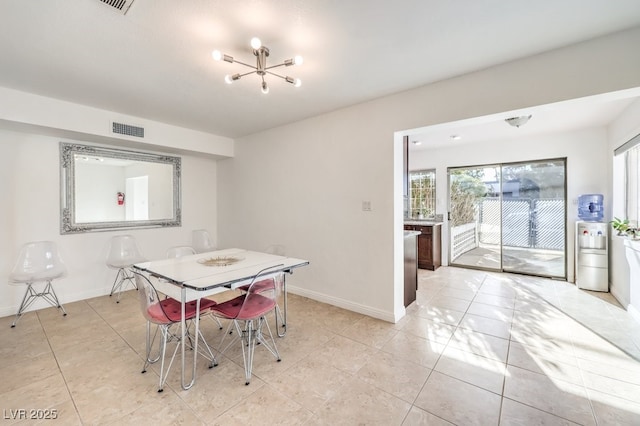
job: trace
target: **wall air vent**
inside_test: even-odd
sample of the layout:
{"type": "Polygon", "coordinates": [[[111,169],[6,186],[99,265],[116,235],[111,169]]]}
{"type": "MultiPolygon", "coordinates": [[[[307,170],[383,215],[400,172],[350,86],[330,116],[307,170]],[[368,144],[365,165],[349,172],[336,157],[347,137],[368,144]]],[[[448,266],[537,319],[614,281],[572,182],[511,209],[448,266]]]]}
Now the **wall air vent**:
{"type": "Polygon", "coordinates": [[[134,0],[98,0],[101,2],[118,10],[121,14],[126,14],[134,0]]]}
{"type": "Polygon", "coordinates": [[[112,132],[118,134],[137,137],[144,138],[144,128],[116,122],[112,122],[112,132]]]}

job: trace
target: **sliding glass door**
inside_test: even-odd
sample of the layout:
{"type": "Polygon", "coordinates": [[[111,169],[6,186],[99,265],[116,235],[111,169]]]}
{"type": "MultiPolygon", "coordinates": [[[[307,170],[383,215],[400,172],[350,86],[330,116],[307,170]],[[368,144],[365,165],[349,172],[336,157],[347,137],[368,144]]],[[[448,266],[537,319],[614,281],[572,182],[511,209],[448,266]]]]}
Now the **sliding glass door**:
{"type": "Polygon", "coordinates": [[[566,279],[566,159],[554,159],[517,163],[449,169],[450,195],[450,257],[452,265],[561,278],[566,279]]]}
{"type": "Polygon", "coordinates": [[[484,166],[449,169],[449,187],[450,263],[456,266],[466,266],[499,271],[502,270],[501,236],[502,230],[499,198],[494,196],[494,189],[500,187],[500,165],[488,165],[484,166]]]}

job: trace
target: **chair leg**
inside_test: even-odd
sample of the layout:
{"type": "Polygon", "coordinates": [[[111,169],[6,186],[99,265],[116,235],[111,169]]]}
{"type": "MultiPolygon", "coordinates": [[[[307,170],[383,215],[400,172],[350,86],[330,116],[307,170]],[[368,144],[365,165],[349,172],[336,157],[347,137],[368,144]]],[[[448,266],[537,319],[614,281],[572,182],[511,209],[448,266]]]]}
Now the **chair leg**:
{"type": "Polygon", "coordinates": [[[50,279],[41,293],[39,293],[33,289],[33,283],[27,283],[27,288],[15,318],[11,326],[11,329],[15,327],[25,311],[29,308],[38,297],[41,297],[53,306],[63,311],[63,316],[67,315],[66,311],[59,301],[51,283],[50,279]]]}
{"type": "MultiPolygon", "coordinates": [[[[164,375],[165,354],[169,331],[167,326],[159,326],[162,334],[161,349],[161,369],[160,373],[159,382],[158,392],[162,392],[164,383],[166,379],[164,375]]],[[[168,370],[167,373],[168,376],[168,370]]]]}
{"type": "Polygon", "coordinates": [[[151,364],[156,363],[160,359],[161,353],[161,346],[159,349],[158,355],[154,358],[151,357],[151,352],[157,336],[158,331],[160,327],[156,326],[155,332],[152,338],[151,335],[151,327],[152,323],[149,321],[147,321],[146,332],[146,342],[145,361],[141,373],[145,373],[147,371],[147,367],[151,364]]]}
{"type": "Polygon", "coordinates": [[[256,320],[250,320],[245,322],[245,329],[243,330],[236,324],[237,332],[242,335],[242,344],[243,358],[245,370],[245,385],[249,385],[251,380],[253,360],[254,360],[255,348],[257,344],[261,344],[271,352],[279,363],[281,358],[277,349],[276,343],[267,320],[265,317],[261,317],[256,320]],[[263,331],[266,326],[271,342],[269,342],[265,339],[263,331]]]}
{"type": "Polygon", "coordinates": [[[229,347],[230,347],[238,340],[238,336],[242,336],[242,334],[236,320],[231,320],[227,328],[223,334],[222,338],[219,345],[220,349],[218,354],[223,355],[229,347]],[[233,327],[237,328],[237,332],[236,336],[233,336],[230,342],[224,347],[224,342],[227,336],[232,334],[233,327]]]}
{"type": "MultiPolygon", "coordinates": [[[[147,321],[146,351],[145,361],[142,372],[145,373],[149,365],[160,360],[160,368],[158,392],[163,392],[163,389],[180,346],[180,336],[171,330],[171,327],[177,323],[158,325],[152,339],[150,335],[151,322],[147,321]],[[151,352],[158,330],[161,332],[161,338],[158,356],[154,358],[151,357],[151,352]],[[172,341],[177,342],[169,361],[165,363],[167,344],[172,341]]],[[[189,346],[193,351],[193,338],[200,338],[202,345],[198,348],[198,353],[210,361],[209,369],[217,366],[218,362],[200,330],[198,330],[198,336],[193,336],[188,332],[187,337],[189,341],[189,346]],[[200,349],[203,345],[204,349],[200,349]]]]}
{"type": "Polygon", "coordinates": [[[252,371],[253,357],[255,346],[255,342],[252,338],[253,334],[253,321],[245,321],[245,328],[243,336],[242,349],[243,358],[245,373],[245,385],[249,385],[251,377],[252,371]]]}
{"type": "Polygon", "coordinates": [[[220,330],[224,329],[223,328],[222,324],[219,318],[213,315],[210,316],[216,321],[216,322],[220,330]]]}
{"type": "Polygon", "coordinates": [[[277,335],[280,337],[284,337],[286,333],[286,320],[284,316],[283,312],[280,308],[279,304],[276,304],[274,312],[277,335]],[[281,333],[280,328],[281,326],[283,330],[281,333]]]}
{"type": "Polygon", "coordinates": [[[279,363],[281,360],[275,341],[275,339],[272,333],[268,322],[266,317],[260,317],[258,321],[258,327],[256,331],[256,336],[257,342],[261,343],[264,347],[268,349],[276,359],[279,363]],[[271,342],[270,344],[266,339],[262,328],[266,326],[271,342]]]}
{"type": "Polygon", "coordinates": [[[210,360],[210,363],[209,368],[212,368],[218,365],[218,362],[215,357],[210,347],[204,338],[203,334],[202,334],[201,330],[198,330],[199,337],[201,340],[205,349],[206,349],[206,353],[200,352],[201,354],[210,360]]]}
{"type": "Polygon", "coordinates": [[[58,298],[53,288],[51,281],[48,281],[44,291],[40,295],[46,300],[53,306],[57,307],[59,309],[63,311],[63,316],[67,315],[66,311],[60,303],[58,298]]]}
{"type": "Polygon", "coordinates": [[[174,349],[170,360],[166,368],[166,373],[165,369],[166,347],[168,342],[175,339],[179,341],[179,338],[172,333],[170,329],[173,324],[159,326],[162,333],[161,368],[160,375],[158,393],[163,392],[163,387],[167,379],[178,350],[181,346],[177,343],[174,349]]]}
{"type": "Polygon", "coordinates": [[[110,293],[110,297],[117,292],[116,304],[120,302],[122,292],[127,280],[137,291],[137,286],[135,283],[135,277],[133,274],[129,273],[127,268],[120,268],[117,273],[110,293]]]}
{"type": "Polygon", "coordinates": [[[13,322],[10,328],[14,328],[26,309],[31,305],[37,296],[35,292],[32,287],[32,283],[26,283],[27,287],[20,306],[13,322]]]}
{"type": "MultiPolygon", "coordinates": [[[[110,296],[111,297],[116,291],[120,290],[122,285],[122,281],[118,279],[123,272],[122,268],[118,269],[109,297],[110,296]]],[[[119,296],[118,294],[117,303],[119,303],[119,296]]]]}

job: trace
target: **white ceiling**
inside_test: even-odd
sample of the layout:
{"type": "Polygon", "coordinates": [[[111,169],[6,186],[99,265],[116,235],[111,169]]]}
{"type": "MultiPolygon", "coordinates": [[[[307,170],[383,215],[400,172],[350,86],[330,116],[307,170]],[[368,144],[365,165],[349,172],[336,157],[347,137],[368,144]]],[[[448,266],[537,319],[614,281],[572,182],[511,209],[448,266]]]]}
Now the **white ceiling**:
{"type": "MultiPolygon", "coordinates": [[[[25,91],[230,137],[238,137],[340,108],[617,31],[640,25],[640,1],[636,0],[397,0],[135,0],[125,16],[97,0],[4,0],[0,2],[0,86],[25,91]],[[258,76],[248,76],[230,86],[223,82],[224,75],[246,71],[241,65],[212,61],[211,51],[216,48],[244,62],[254,63],[248,40],[257,35],[271,51],[270,65],[300,54],[306,60],[301,67],[285,68],[286,74],[301,78],[303,85],[297,89],[277,78],[267,77],[272,91],[267,95],[261,94],[258,76]]],[[[537,114],[527,126],[542,120],[537,114]]]]}
{"type": "Polygon", "coordinates": [[[537,136],[545,134],[562,132],[580,129],[605,126],[609,124],[623,112],[625,108],[640,96],[640,88],[594,96],[589,98],[579,99],[541,106],[513,112],[508,112],[410,130],[406,132],[410,139],[410,151],[417,151],[435,148],[457,146],[475,143],[492,142],[537,136]],[[508,117],[530,116],[529,121],[519,127],[514,127],[505,122],[508,117]]]}

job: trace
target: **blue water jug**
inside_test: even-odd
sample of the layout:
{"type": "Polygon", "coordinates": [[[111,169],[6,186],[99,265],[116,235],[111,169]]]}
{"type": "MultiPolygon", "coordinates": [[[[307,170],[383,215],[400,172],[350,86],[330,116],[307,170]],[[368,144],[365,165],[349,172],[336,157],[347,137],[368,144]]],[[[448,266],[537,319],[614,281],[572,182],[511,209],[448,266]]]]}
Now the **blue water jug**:
{"type": "Polygon", "coordinates": [[[578,197],[578,216],[581,220],[598,222],[602,221],[604,217],[603,198],[603,194],[585,194],[578,197]]]}

